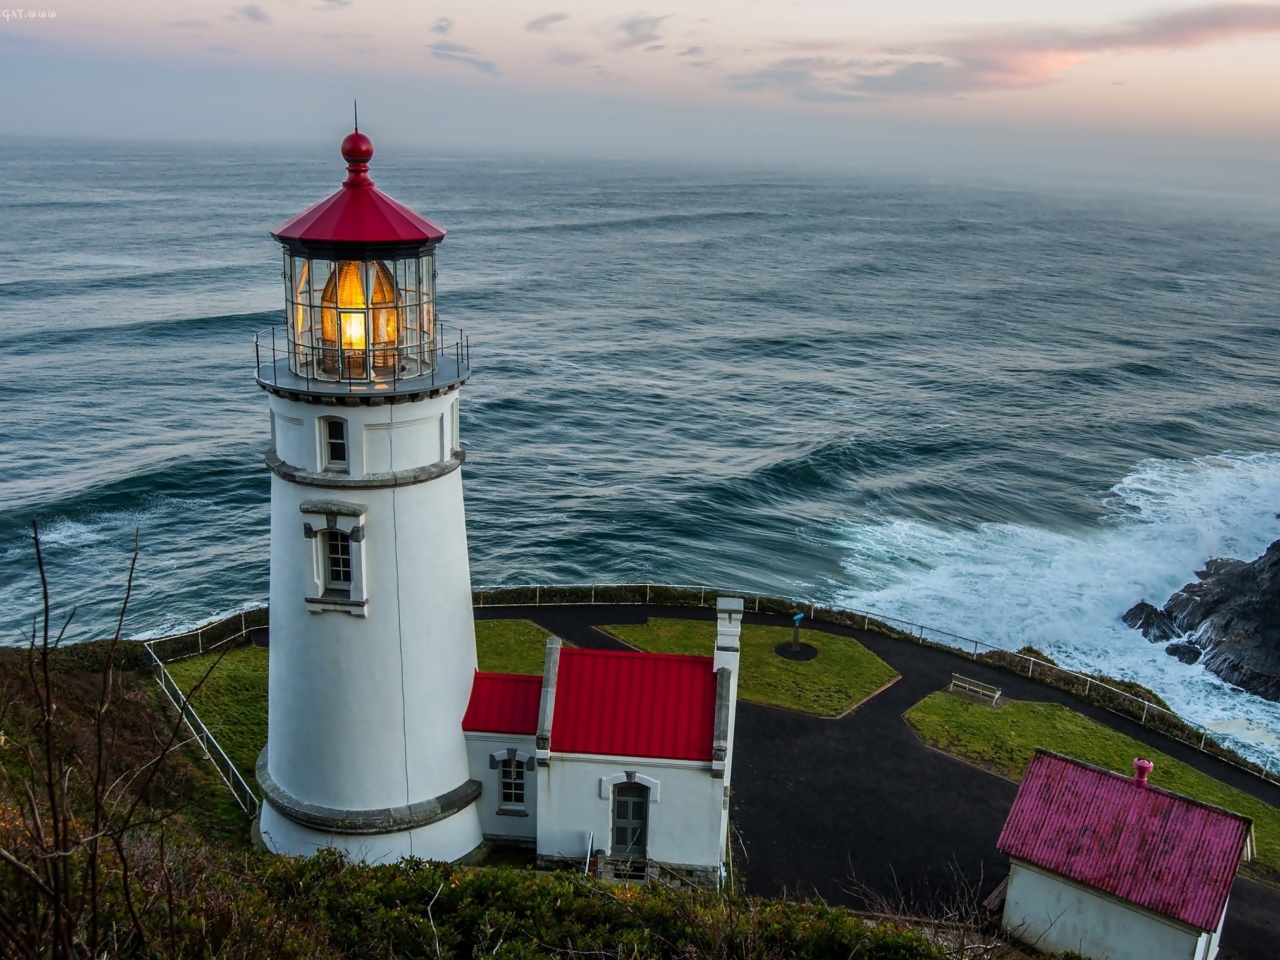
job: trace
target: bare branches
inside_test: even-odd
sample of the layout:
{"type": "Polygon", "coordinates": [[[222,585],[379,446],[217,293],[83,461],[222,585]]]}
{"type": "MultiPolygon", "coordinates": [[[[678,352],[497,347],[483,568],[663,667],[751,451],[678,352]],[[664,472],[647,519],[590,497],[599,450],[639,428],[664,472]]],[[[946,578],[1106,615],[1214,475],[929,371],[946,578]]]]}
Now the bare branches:
{"type": "MultiPolygon", "coordinates": [[[[141,806],[166,756],[176,747],[181,718],[167,730],[164,746],[155,756],[125,760],[117,754],[120,721],[116,659],[133,586],[139,547],[137,532],[120,610],[88,704],[64,716],[59,703],[71,689],[82,702],[86,677],[59,675],[52,662],[74,619],[74,607],[55,630],[52,596],[38,524],[32,523],[32,538],[42,600],[26,643],[25,684],[9,690],[0,709],[10,734],[0,746],[0,890],[0,954],[27,957],[109,957],[147,946],[146,903],[161,894],[171,901],[175,890],[165,864],[161,864],[159,893],[138,900],[129,838],[141,830],[162,829],[167,815],[141,806]]],[[[162,840],[160,861],[168,855],[162,840]]]]}

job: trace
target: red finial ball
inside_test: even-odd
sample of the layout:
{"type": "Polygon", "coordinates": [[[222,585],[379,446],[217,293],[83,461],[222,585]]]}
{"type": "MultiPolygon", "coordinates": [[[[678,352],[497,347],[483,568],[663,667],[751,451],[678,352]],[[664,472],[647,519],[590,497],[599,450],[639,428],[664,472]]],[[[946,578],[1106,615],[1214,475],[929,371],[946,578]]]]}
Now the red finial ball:
{"type": "Polygon", "coordinates": [[[341,145],[341,154],[348,163],[366,163],[372,158],[374,151],[373,145],[369,137],[359,131],[355,131],[345,137],[341,145]]]}

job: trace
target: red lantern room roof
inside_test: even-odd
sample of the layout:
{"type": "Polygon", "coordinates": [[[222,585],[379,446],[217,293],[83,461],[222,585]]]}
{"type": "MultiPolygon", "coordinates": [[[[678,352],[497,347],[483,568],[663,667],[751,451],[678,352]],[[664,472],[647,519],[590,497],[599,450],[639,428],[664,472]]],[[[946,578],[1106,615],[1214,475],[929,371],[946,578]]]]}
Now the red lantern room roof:
{"type": "Polygon", "coordinates": [[[348,176],[336,193],[289,220],[272,232],[272,236],[296,253],[359,259],[367,253],[408,255],[438,243],[446,234],[443,230],[377,189],[368,174],[368,164],[374,152],[371,140],[357,130],[346,137],[341,144],[342,157],[347,161],[348,176]]]}

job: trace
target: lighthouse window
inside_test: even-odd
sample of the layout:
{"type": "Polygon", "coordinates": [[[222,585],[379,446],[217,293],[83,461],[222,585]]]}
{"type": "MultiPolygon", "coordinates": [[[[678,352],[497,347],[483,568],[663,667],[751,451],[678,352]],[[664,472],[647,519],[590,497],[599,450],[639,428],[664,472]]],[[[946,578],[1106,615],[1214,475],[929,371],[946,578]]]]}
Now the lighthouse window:
{"type": "Polygon", "coordinates": [[[325,536],[325,547],[327,566],[326,586],[329,592],[350,594],[352,571],[351,537],[339,531],[326,531],[325,536]]]}
{"type": "Polygon", "coordinates": [[[348,467],[348,454],[347,425],[345,420],[338,418],[327,418],[322,421],[322,439],[324,451],[324,469],[345,472],[348,467]]]}
{"type": "Polygon", "coordinates": [[[523,762],[513,759],[505,759],[500,762],[501,780],[501,801],[503,805],[525,805],[525,767],[523,762]]]}

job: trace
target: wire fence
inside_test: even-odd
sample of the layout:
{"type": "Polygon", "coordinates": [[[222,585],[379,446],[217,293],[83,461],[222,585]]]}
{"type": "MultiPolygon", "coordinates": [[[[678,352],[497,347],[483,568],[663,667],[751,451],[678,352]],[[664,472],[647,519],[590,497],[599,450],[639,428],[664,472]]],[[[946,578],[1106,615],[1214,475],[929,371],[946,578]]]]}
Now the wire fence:
{"type": "Polygon", "coordinates": [[[742,596],[746,611],[790,616],[801,611],[812,621],[860,629],[923,644],[1006,669],[1065,691],[1267,781],[1280,784],[1280,768],[1272,758],[1259,765],[1219,742],[1209,729],[1184,720],[1163,705],[1116,685],[1124,682],[1077,672],[1025,653],[1009,651],[989,643],[895,617],[849,608],[829,608],[806,599],[784,598],[699,585],[637,584],[536,585],[476,588],[472,594],[476,607],[515,605],[554,606],[606,604],[710,607],[720,595],[742,596]]]}
{"type": "MultiPolygon", "coordinates": [[[[1219,742],[1207,728],[1185,721],[1166,707],[1116,685],[1123,682],[1073,671],[1025,653],[1009,651],[979,640],[902,619],[857,609],[824,607],[810,600],[780,597],[702,585],[634,584],[600,584],[484,586],[473,589],[474,607],[531,606],[649,605],[679,607],[713,607],[718,596],[740,596],[748,612],[791,616],[801,611],[811,620],[876,633],[921,644],[1014,672],[1067,692],[1273,784],[1280,784],[1280,766],[1270,759],[1260,766],[1219,742]]],[[[255,814],[260,801],[189,705],[164,664],[250,641],[254,631],[267,627],[267,607],[246,610],[187,632],[145,641],[157,679],[247,814],[255,814]]]]}
{"type": "Polygon", "coordinates": [[[239,806],[251,819],[260,809],[260,800],[192,707],[187,696],[166,668],[166,663],[249,642],[255,630],[262,629],[266,618],[266,607],[253,611],[245,611],[185,633],[144,641],[143,645],[150,657],[155,678],[208,759],[212,762],[239,806]]]}

